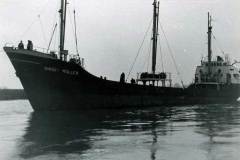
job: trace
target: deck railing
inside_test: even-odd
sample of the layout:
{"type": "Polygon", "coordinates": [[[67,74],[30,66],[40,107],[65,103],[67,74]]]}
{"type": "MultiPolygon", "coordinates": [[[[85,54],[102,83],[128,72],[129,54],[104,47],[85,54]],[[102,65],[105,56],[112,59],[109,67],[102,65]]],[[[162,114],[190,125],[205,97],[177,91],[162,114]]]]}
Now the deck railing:
{"type": "MultiPolygon", "coordinates": [[[[54,50],[52,50],[45,48],[37,46],[34,45],[32,51],[38,52],[40,55],[40,53],[43,54],[51,55],[56,58],[59,59],[60,59],[59,52],[54,50]]],[[[77,55],[73,54],[69,54],[68,53],[67,58],[68,63],[69,61],[74,62],[79,65],[83,67],[83,69],[85,65],[84,64],[84,58],[82,58],[77,55]]],[[[5,47],[11,47],[17,50],[18,48],[17,46],[12,43],[7,43],[6,42],[5,47]]],[[[27,48],[25,45],[24,49],[27,50],[27,48]]]]}
{"type": "MultiPolygon", "coordinates": [[[[40,52],[44,54],[50,54],[51,52],[58,53],[58,51],[50,50],[49,49],[37,46],[34,45],[32,50],[35,51],[40,52]]],[[[14,49],[18,49],[18,48],[15,44],[11,43],[7,43],[6,42],[5,47],[13,47],[14,49]]],[[[26,46],[23,48],[27,50],[27,47],[26,46]]]]}

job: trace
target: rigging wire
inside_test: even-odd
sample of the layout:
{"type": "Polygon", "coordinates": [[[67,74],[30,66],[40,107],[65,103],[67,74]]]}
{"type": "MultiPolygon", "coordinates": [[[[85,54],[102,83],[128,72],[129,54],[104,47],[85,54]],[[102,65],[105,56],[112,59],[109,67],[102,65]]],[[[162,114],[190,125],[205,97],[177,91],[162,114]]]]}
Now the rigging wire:
{"type": "Polygon", "coordinates": [[[216,42],[216,44],[219,49],[224,56],[225,54],[225,53],[221,47],[220,46],[218,41],[213,33],[212,34],[212,35],[216,42]]]}
{"type": "Polygon", "coordinates": [[[56,23],[53,30],[49,43],[47,50],[47,53],[49,49],[53,39],[57,26],[57,23],[56,23]]]}
{"type": "MultiPolygon", "coordinates": [[[[52,26],[55,26],[57,23],[57,15],[59,11],[57,7],[55,10],[54,18],[53,16],[53,21],[51,22],[53,22],[52,26]]],[[[57,27],[55,32],[57,33],[53,35],[55,36],[53,38],[54,44],[53,48],[56,52],[58,49],[58,47],[56,50],[56,40],[58,32],[58,27],[57,27]]]]}
{"type": "Polygon", "coordinates": [[[44,11],[45,9],[49,7],[46,7],[49,5],[49,1],[51,0],[46,0],[46,3],[39,9],[39,13],[45,12],[44,11]]]}
{"type": "Polygon", "coordinates": [[[183,88],[185,88],[184,85],[183,81],[180,74],[177,64],[173,55],[173,52],[171,48],[167,38],[165,32],[161,23],[161,21],[159,21],[160,27],[162,31],[167,44],[168,49],[174,64],[175,68],[177,72],[177,74],[181,82],[183,88]]]}
{"type": "Polygon", "coordinates": [[[47,42],[46,35],[44,30],[42,21],[41,20],[40,13],[38,16],[40,25],[41,27],[42,32],[43,36],[44,43],[46,43],[47,42]]]}
{"type": "MultiPolygon", "coordinates": [[[[20,39],[23,39],[24,36],[30,29],[37,20],[37,19],[34,18],[34,20],[32,22],[22,34],[21,33],[20,39]]],[[[39,13],[41,13],[47,8],[46,6],[50,3],[47,3],[51,0],[47,0],[43,7],[40,8],[39,13]]],[[[41,14],[39,14],[39,15],[40,15],[41,14]]]]}
{"type": "MultiPolygon", "coordinates": [[[[70,11],[70,10],[69,8],[68,12],[71,25],[71,26],[73,37],[75,37],[75,30],[74,28],[75,24],[74,26],[75,22],[73,23],[72,17],[70,11]]],[[[77,53],[78,55],[78,50],[77,53]]],[[[70,8],[70,6],[68,7],[70,8]]],[[[74,10],[75,12],[75,9],[74,10]]],[[[75,20],[74,19],[74,21],[75,21],[75,20]]]]}
{"type": "Polygon", "coordinates": [[[149,63],[151,51],[152,48],[151,45],[152,40],[150,38],[149,44],[149,48],[147,50],[147,54],[148,52],[147,56],[146,60],[145,60],[143,65],[142,70],[144,70],[145,66],[147,66],[147,70],[148,72],[149,63]],[[146,64],[147,64],[148,65],[146,65],[146,64]]]}
{"type": "Polygon", "coordinates": [[[148,55],[147,64],[147,73],[149,71],[150,59],[151,55],[150,57],[152,50],[152,40],[150,39],[149,51],[148,55]]]}
{"type": "Polygon", "coordinates": [[[159,36],[159,42],[158,40],[159,46],[159,48],[161,59],[162,72],[164,72],[164,66],[163,57],[162,46],[160,40],[161,40],[159,36]]]}
{"type": "Polygon", "coordinates": [[[138,50],[133,62],[127,76],[126,81],[128,80],[129,76],[131,73],[134,66],[139,55],[143,45],[145,41],[147,35],[151,26],[152,20],[153,20],[152,18],[148,26],[147,30],[144,35],[143,39],[138,50]]]}
{"type": "Polygon", "coordinates": [[[23,39],[24,35],[30,30],[32,26],[36,23],[37,19],[34,19],[32,22],[22,34],[21,33],[20,39],[23,39]]]}
{"type": "MultiPolygon", "coordinates": [[[[57,51],[58,49],[58,47],[56,47],[58,42],[58,41],[57,37],[58,38],[57,34],[55,34],[54,39],[54,50],[57,51]]],[[[58,28],[55,29],[58,30],[58,28]]],[[[57,32],[58,34],[58,31],[57,32]]]]}

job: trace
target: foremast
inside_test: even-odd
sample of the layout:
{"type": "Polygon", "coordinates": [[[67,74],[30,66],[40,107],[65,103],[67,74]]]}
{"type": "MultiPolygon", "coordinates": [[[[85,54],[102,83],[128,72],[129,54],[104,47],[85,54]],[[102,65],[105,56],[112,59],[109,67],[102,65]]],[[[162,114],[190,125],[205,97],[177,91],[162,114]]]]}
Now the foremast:
{"type": "Polygon", "coordinates": [[[59,11],[60,17],[60,37],[59,52],[60,59],[64,61],[68,61],[67,60],[68,51],[64,49],[65,39],[65,34],[66,24],[66,20],[67,4],[67,0],[61,0],[61,7],[59,11]]]}

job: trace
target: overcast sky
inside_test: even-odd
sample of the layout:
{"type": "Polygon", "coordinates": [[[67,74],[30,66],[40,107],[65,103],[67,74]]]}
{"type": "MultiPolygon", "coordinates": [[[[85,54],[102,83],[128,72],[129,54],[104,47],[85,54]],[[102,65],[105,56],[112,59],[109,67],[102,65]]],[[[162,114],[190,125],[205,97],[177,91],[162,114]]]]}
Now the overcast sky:
{"type": "MultiPolygon", "coordinates": [[[[66,42],[66,48],[72,54],[76,54],[75,50],[73,34],[73,10],[76,9],[78,37],[80,56],[85,58],[86,69],[93,74],[106,76],[110,79],[119,80],[119,75],[123,72],[128,73],[129,70],[152,17],[152,0],[69,0],[66,42]]],[[[229,54],[234,59],[240,59],[240,13],[240,4],[239,0],[160,0],[160,20],[168,39],[183,80],[186,84],[190,83],[193,79],[196,66],[200,64],[201,57],[207,55],[207,11],[211,12],[214,20],[213,25],[213,34],[217,37],[217,42],[213,40],[214,55],[222,55],[219,49],[219,47],[229,54]]],[[[46,48],[48,44],[54,24],[58,21],[58,11],[60,0],[0,0],[0,44],[1,48],[0,57],[0,87],[17,88],[22,87],[8,58],[2,50],[2,47],[7,43],[17,44],[21,39],[26,43],[28,39],[32,39],[34,46],[46,48]]],[[[150,33],[148,35],[132,73],[133,78],[139,72],[146,71],[149,57],[150,33]]],[[[174,83],[179,81],[162,33],[159,33],[162,49],[164,65],[164,69],[173,73],[174,83]]],[[[57,50],[58,44],[58,34],[56,34],[51,47],[52,50],[57,50]]],[[[157,64],[157,69],[161,71],[161,57],[158,53],[157,64]]]]}

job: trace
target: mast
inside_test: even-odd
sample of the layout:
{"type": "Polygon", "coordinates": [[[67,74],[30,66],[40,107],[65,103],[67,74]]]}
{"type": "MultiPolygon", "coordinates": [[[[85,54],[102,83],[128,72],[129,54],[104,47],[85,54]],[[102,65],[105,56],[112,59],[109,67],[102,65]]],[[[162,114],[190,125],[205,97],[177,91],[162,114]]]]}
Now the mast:
{"type": "Polygon", "coordinates": [[[212,55],[211,40],[212,36],[211,38],[212,34],[212,26],[211,21],[212,23],[212,18],[209,13],[208,11],[208,33],[207,31],[208,37],[208,73],[211,74],[210,63],[211,63],[212,55]]]}
{"type": "Polygon", "coordinates": [[[67,0],[61,0],[61,7],[59,11],[60,15],[60,39],[59,50],[60,58],[61,60],[66,61],[67,59],[67,51],[64,50],[65,36],[66,19],[67,4],[67,0]]]}
{"type": "Polygon", "coordinates": [[[159,2],[156,1],[158,0],[154,0],[153,5],[153,10],[154,8],[153,13],[153,32],[152,41],[153,39],[152,46],[152,72],[154,75],[156,68],[156,60],[157,50],[157,46],[158,30],[158,26],[159,10],[159,2]]]}
{"type": "Polygon", "coordinates": [[[79,56],[78,45],[77,35],[77,31],[76,18],[75,9],[74,12],[74,27],[75,39],[76,51],[78,56],[79,56]]]}

